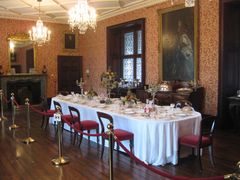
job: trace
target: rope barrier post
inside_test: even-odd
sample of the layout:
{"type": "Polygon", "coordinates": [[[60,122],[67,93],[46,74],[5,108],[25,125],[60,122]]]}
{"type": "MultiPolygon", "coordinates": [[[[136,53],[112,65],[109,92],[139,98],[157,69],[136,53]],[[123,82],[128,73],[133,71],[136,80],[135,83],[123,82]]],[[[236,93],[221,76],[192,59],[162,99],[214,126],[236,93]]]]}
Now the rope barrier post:
{"type": "Polygon", "coordinates": [[[239,161],[236,166],[236,169],[234,173],[230,174],[224,176],[224,179],[237,180],[239,180],[240,178],[240,161],[239,161]]]}
{"type": "Polygon", "coordinates": [[[3,90],[0,90],[0,95],[1,107],[1,111],[0,122],[6,120],[8,119],[4,116],[3,111],[4,111],[3,108],[4,110],[3,103],[3,90]]]}
{"type": "Polygon", "coordinates": [[[26,137],[23,141],[23,143],[29,144],[34,142],[36,141],[32,138],[31,137],[31,131],[30,133],[31,130],[30,117],[29,104],[30,106],[29,102],[29,99],[27,98],[26,97],[25,101],[27,116],[27,121],[28,125],[27,130],[27,139],[26,137]]]}
{"type": "Polygon", "coordinates": [[[52,163],[56,166],[58,166],[66,164],[70,162],[68,157],[63,156],[62,153],[62,130],[61,126],[62,128],[61,116],[60,107],[57,107],[57,111],[54,115],[54,120],[57,121],[57,126],[58,130],[57,128],[58,134],[58,158],[52,159],[52,163]]]}
{"type": "Polygon", "coordinates": [[[15,97],[14,99],[14,93],[11,93],[11,99],[12,113],[12,124],[9,128],[9,130],[15,129],[20,127],[19,126],[15,124],[16,109],[16,104],[15,106],[14,101],[15,97]]]}
{"type": "Polygon", "coordinates": [[[113,124],[111,123],[110,122],[107,126],[108,130],[109,140],[109,180],[113,180],[113,147],[114,149],[113,144],[113,134],[114,136],[113,131],[113,124]]]}

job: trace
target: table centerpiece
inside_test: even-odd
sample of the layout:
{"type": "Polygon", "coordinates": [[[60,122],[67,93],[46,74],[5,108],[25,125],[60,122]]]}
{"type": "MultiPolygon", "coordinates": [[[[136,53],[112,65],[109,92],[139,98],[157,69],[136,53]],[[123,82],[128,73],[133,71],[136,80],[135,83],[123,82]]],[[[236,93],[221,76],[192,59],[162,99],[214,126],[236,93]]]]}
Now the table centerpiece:
{"type": "Polygon", "coordinates": [[[116,81],[117,75],[116,73],[110,70],[109,70],[106,72],[102,73],[101,78],[101,84],[105,89],[106,87],[107,93],[107,98],[106,103],[109,104],[111,103],[110,97],[111,91],[112,89],[117,88],[118,82],[116,81]]]}
{"type": "Polygon", "coordinates": [[[134,105],[132,104],[137,104],[137,98],[135,94],[130,91],[132,90],[128,89],[127,94],[125,97],[121,98],[123,105],[128,104],[128,108],[130,108],[134,105]]]}

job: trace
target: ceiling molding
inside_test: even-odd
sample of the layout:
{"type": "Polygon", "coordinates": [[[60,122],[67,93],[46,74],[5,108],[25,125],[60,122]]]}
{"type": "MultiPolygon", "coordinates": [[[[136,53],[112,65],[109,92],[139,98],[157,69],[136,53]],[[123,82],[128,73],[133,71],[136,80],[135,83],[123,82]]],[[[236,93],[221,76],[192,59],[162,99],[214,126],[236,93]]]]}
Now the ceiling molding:
{"type": "MultiPolygon", "coordinates": [[[[112,17],[132,11],[138,9],[169,1],[170,0],[89,0],[90,6],[95,5],[94,7],[97,11],[98,14],[97,21],[100,21],[112,17]],[[113,3],[118,3],[119,6],[113,6],[113,3]]],[[[38,7],[37,3],[31,3],[37,0],[0,0],[0,18],[11,19],[36,21],[38,17],[38,7]],[[16,7],[12,8],[13,4],[16,4],[16,7]],[[37,12],[33,12],[33,10],[37,11],[37,12]],[[23,4],[25,5],[23,8],[23,4]]],[[[76,4],[77,0],[44,0],[45,4],[40,4],[41,8],[41,19],[47,22],[63,24],[67,24],[68,18],[68,11],[72,6],[76,4]]]]}
{"type": "Polygon", "coordinates": [[[98,18],[98,22],[99,21],[109,18],[122,14],[135,10],[150,6],[161,3],[168,1],[166,0],[153,0],[155,1],[149,0],[145,0],[144,2],[142,1],[139,3],[133,2],[130,6],[129,3],[127,7],[123,7],[122,9],[112,10],[109,11],[105,13],[101,14],[102,15],[98,18]]]}

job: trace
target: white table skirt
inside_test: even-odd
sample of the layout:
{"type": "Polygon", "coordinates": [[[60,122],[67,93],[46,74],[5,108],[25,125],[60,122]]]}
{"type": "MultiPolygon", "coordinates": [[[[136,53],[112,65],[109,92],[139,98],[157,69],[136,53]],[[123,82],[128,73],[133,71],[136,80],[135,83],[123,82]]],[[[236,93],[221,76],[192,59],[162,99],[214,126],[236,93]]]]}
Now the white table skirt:
{"type": "MultiPolygon", "coordinates": [[[[81,119],[99,121],[96,112],[99,111],[105,112],[112,115],[115,129],[120,128],[134,133],[134,154],[140,159],[145,162],[149,164],[156,165],[164,165],[167,163],[171,163],[175,165],[178,163],[178,138],[181,136],[194,133],[195,134],[199,134],[201,117],[201,113],[195,112],[190,116],[183,117],[172,120],[160,120],[152,119],[144,117],[136,117],[118,113],[114,111],[106,109],[94,108],[83,104],[79,104],[64,100],[54,97],[51,104],[51,109],[54,109],[53,101],[58,101],[61,105],[63,114],[69,114],[68,106],[72,106],[78,109],[81,115],[81,119]]],[[[129,141],[124,141],[123,143],[129,150],[129,141]]],[[[92,140],[96,141],[96,138],[91,137],[91,141],[92,140]]],[[[68,130],[70,128],[65,126],[68,130]]],[[[94,131],[90,132],[94,134],[94,131]]]]}

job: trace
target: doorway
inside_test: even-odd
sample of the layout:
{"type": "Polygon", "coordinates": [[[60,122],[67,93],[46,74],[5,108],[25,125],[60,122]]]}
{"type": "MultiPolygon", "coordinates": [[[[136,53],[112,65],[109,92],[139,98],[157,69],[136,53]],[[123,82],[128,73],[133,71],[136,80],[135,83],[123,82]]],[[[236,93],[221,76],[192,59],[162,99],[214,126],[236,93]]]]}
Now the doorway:
{"type": "Polygon", "coordinates": [[[58,92],[70,92],[72,91],[76,92],[80,92],[80,90],[78,86],[76,84],[76,80],[78,80],[79,81],[82,76],[82,57],[80,56],[58,56],[58,92]]]}
{"type": "Polygon", "coordinates": [[[240,0],[222,0],[220,6],[220,47],[219,80],[219,90],[218,105],[218,109],[219,127],[224,128],[233,128],[233,121],[230,116],[228,108],[229,104],[228,97],[235,96],[237,92],[240,88],[240,0]]]}

